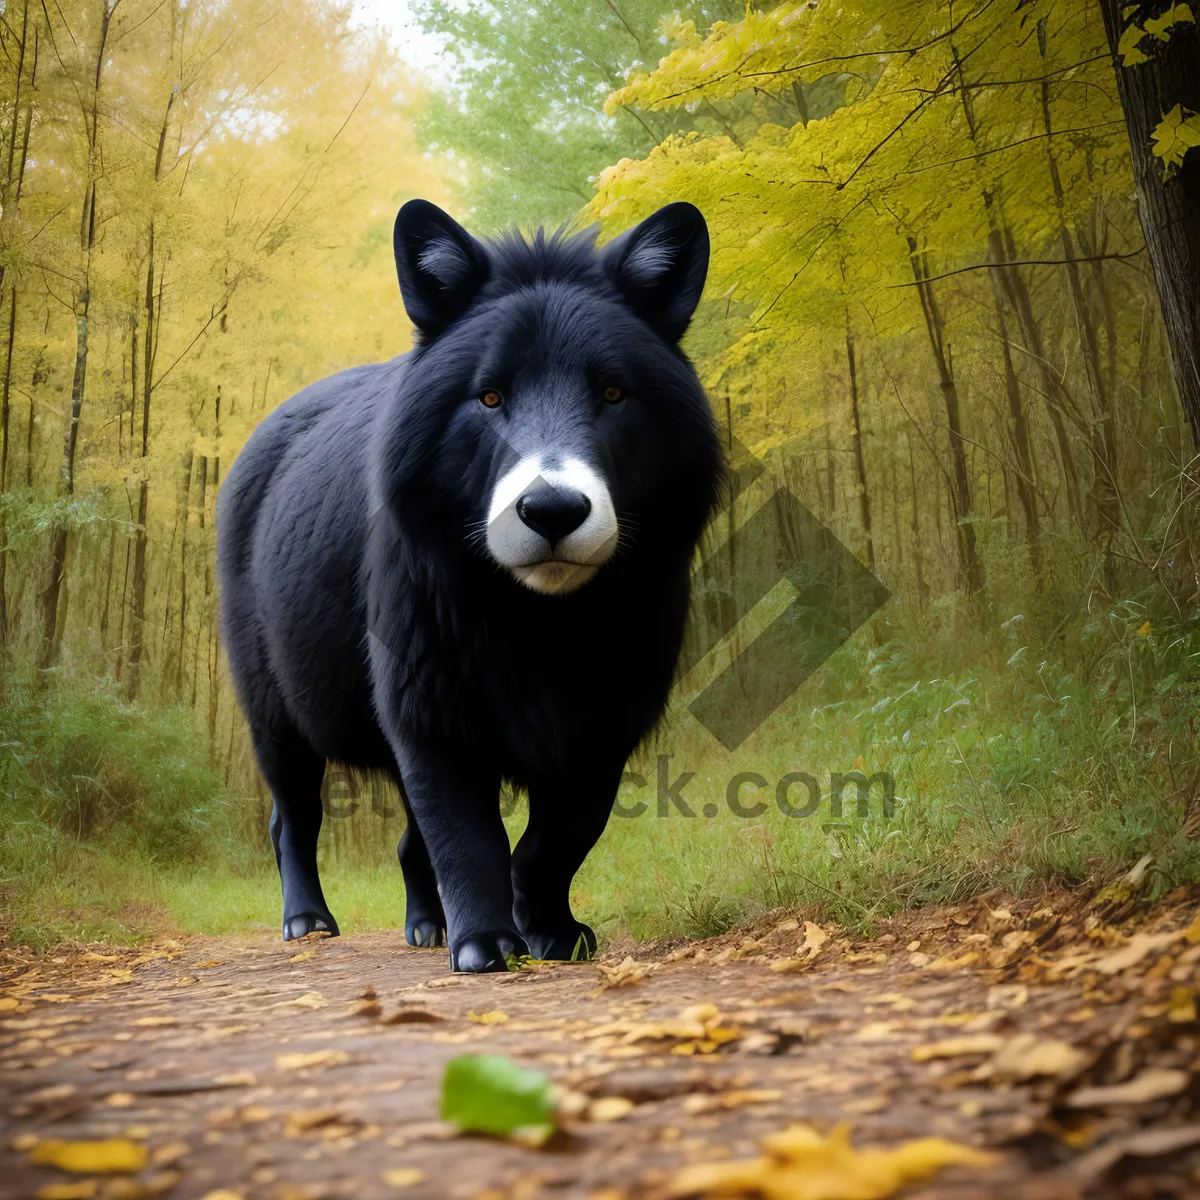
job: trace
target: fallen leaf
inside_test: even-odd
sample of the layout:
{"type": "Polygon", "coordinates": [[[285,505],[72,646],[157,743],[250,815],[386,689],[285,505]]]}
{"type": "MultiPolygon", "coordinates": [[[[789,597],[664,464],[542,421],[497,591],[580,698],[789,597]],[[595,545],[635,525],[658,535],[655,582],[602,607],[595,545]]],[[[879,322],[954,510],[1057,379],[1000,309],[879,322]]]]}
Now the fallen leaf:
{"type": "Polygon", "coordinates": [[[407,1188],[421,1182],[425,1179],[425,1172],[418,1168],[409,1167],[405,1168],[394,1168],[383,1171],[381,1177],[382,1181],[392,1187],[399,1189],[407,1188]]]}
{"type": "Polygon", "coordinates": [[[495,1025],[508,1023],[510,1019],[507,1013],[500,1010],[488,1010],[481,1013],[469,1010],[466,1018],[474,1023],[485,1025],[495,1025]]]}
{"type": "Polygon", "coordinates": [[[40,1140],[30,1153],[29,1160],[32,1164],[52,1166],[77,1174],[115,1174],[134,1173],[144,1168],[149,1157],[145,1146],[124,1137],[90,1141],[40,1140]]]}
{"type": "Polygon", "coordinates": [[[588,1120],[594,1122],[610,1122],[620,1120],[633,1111],[635,1106],[632,1100],[622,1096],[611,1096],[597,1099],[588,1106],[586,1113],[588,1120]]]}
{"type": "Polygon", "coordinates": [[[1066,1105],[1072,1108],[1090,1108],[1126,1104],[1140,1104],[1178,1094],[1186,1089],[1191,1079],[1186,1071],[1163,1068],[1147,1068],[1132,1079],[1120,1084],[1081,1088],[1066,1098],[1066,1105]]]}
{"type": "Polygon", "coordinates": [[[1171,992],[1167,1016],[1168,1022],[1183,1024],[1195,1022],[1197,1018],[1197,1010],[1194,995],[1188,987],[1175,987],[1171,992]]]}
{"type": "Polygon", "coordinates": [[[20,1008],[21,1002],[18,998],[12,997],[0,997],[0,1012],[14,1011],[20,1008]]]}
{"type": "Polygon", "coordinates": [[[132,1024],[139,1027],[148,1027],[153,1028],[177,1026],[179,1023],[178,1018],[171,1016],[148,1016],[135,1020],[132,1024]]]}
{"type": "Polygon", "coordinates": [[[292,1053],[275,1056],[275,1067],[284,1070],[296,1070],[317,1067],[322,1067],[346,1064],[350,1062],[350,1055],[339,1049],[328,1049],[307,1053],[292,1053]]]}
{"type": "Polygon", "coordinates": [[[911,1055],[914,1062],[921,1063],[935,1059],[984,1054],[992,1054],[1005,1045],[1005,1039],[999,1035],[983,1033],[952,1038],[912,1048],[911,1055]]]}
{"type": "Polygon", "coordinates": [[[782,1099],[782,1092],[777,1089],[737,1089],[708,1095],[699,1094],[686,1097],[683,1110],[692,1116],[710,1112],[731,1110],[749,1105],[774,1102],[782,1099]]]}
{"type": "Polygon", "coordinates": [[[1001,1082],[1017,1082],[1041,1076],[1068,1078],[1078,1073],[1087,1065],[1088,1056],[1068,1043],[1058,1039],[1040,1039],[1033,1033],[1022,1033],[1013,1037],[997,1050],[991,1059],[975,1070],[974,1077],[979,1080],[993,1080],[1001,1082]]]}
{"type": "Polygon", "coordinates": [[[639,962],[630,955],[614,966],[599,963],[595,964],[603,980],[600,990],[628,986],[640,982],[658,969],[660,964],[639,962]]]}
{"type": "Polygon", "coordinates": [[[1185,935],[1187,930],[1160,934],[1135,934],[1128,943],[1116,951],[1103,957],[1095,964],[1094,969],[1105,975],[1117,974],[1139,963],[1149,954],[1166,948],[1185,935]]]}
{"type": "Polygon", "coordinates": [[[522,1127],[554,1125],[554,1089],[541,1073],[521,1068],[505,1057],[491,1055],[468,1055],[451,1059],[447,1064],[442,1077],[441,1117],[467,1131],[500,1134],[510,1134],[522,1127]]]}
{"type": "Polygon", "coordinates": [[[893,1149],[871,1148],[856,1149],[850,1145],[848,1126],[838,1125],[827,1138],[808,1126],[798,1125],[762,1140],[765,1155],[757,1159],[703,1164],[687,1167],[676,1173],[661,1194],[665,1200],[677,1200],[694,1195],[759,1196],[790,1200],[885,1200],[907,1183],[929,1178],[944,1166],[954,1164],[986,1166],[995,1162],[994,1156],[936,1137],[907,1142],[893,1149]]]}
{"type": "Polygon", "coordinates": [[[303,994],[298,998],[285,1002],[287,1005],[311,1010],[318,1010],[326,1006],[326,1001],[323,995],[318,992],[311,992],[303,994]]]}

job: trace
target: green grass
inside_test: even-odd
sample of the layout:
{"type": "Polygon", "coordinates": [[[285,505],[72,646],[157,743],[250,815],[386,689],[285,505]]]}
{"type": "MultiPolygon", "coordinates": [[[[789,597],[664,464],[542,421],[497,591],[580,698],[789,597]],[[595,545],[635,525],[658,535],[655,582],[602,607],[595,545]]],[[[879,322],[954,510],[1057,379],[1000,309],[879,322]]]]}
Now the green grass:
{"type": "MultiPolygon", "coordinates": [[[[843,648],[733,755],[726,752],[677,705],[669,721],[629,765],[647,787],[623,789],[623,804],[647,803],[640,817],[614,816],[572,888],[576,911],[605,937],[707,936],[773,907],[806,906],[866,931],[890,912],[1001,889],[1102,884],[1151,852],[1156,890],[1200,879],[1200,844],[1183,838],[1180,825],[1197,771],[1191,728],[1200,711],[1200,626],[1173,614],[1152,593],[1045,631],[1013,612],[970,613],[950,602],[919,612],[895,604],[843,648]],[[830,775],[853,771],[895,779],[895,810],[889,819],[874,787],[865,818],[857,813],[854,787],[847,787],[841,819],[831,813],[830,775]],[[818,810],[801,818],[784,816],[775,803],[777,781],[794,771],[812,774],[821,792],[818,810]],[[739,772],[759,774],[769,786],[742,789],[742,804],[767,803],[759,817],[737,818],[727,805],[727,783],[739,772]],[[659,757],[672,783],[685,770],[695,775],[681,793],[695,815],[658,807],[659,757]]],[[[224,933],[280,927],[280,898],[260,802],[224,794],[189,713],[128,707],[102,685],[62,680],[37,692],[10,685],[0,720],[0,932],[40,948],[68,938],[134,940],[170,930],[224,933]]],[[[325,892],[344,932],[403,926],[403,885],[393,852],[402,824],[363,805],[355,816],[327,821],[321,849],[325,892]]],[[[506,819],[514,841],[525,823],[524,804],[506,819]]],[[[809,799],[802,785],[791,793],[794,805],[809,799]]]]}

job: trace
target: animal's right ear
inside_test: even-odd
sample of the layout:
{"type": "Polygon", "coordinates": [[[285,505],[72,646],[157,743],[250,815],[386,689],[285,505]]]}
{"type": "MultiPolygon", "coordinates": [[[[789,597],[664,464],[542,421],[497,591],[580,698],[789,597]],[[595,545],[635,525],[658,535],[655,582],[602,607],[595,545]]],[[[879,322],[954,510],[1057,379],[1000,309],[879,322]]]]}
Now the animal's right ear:
{"type": "Polygon", "coordinates": [[[420,332],[430,338],[435,337],[465,311],[489,277],[490,264],[484,247],[445,212],[428,201],[416,199],[404,204],[398,213],[394,227],[393,244],[400,289],[407,313],[420,332]]]}

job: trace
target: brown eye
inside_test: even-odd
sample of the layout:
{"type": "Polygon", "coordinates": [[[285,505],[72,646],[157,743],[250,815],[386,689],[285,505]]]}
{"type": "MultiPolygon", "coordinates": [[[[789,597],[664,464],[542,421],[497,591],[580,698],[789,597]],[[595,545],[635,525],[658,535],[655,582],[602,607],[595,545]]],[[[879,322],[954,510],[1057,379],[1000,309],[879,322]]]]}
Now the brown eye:
{"type": "Polygon", "coordinates": [[[489,389],[482,392],[479,397],[480,402],[486,407],[491,408],[496,408],[500,406],[502,402],[502,397],[500,393],[491,389],[489,389]]]}
{"type": "Polygon", "coordinates": [[[609,386],[603,390],[603,397],[606,402],[612,404],[620,402],[623,398],[623,392],[618,386],[609,386]]]}

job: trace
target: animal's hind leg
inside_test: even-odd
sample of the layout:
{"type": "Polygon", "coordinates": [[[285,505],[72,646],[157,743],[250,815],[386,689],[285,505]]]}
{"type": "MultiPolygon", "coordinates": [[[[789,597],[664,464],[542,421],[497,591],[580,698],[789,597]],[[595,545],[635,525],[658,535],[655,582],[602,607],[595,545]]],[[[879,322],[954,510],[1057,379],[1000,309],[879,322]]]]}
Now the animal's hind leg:
{"type": "Polygon", "coordinates": [[[260,769],[272,793],[273,805],[270,829],[283,891],[283,940],[296,939],[314,931],[326,931],[335,936],[340,932],[323,896],[317,868],[317,843],[322,821],[321,788],[326,761],[314,752],[297,732],[290,730],[266,732],[254,731],[253,738],[260,769]]]}
{"type": "Polygon", "coordinates": [[[444,945],[446,920],[437,888],[436,878],[427,848],[418,828],[407,799],[401,787],[406,816],[406,827],[398,846],[398,856],[402,870],[406,891],[405,936],[409,946],[424,947],[444,945]]]}

